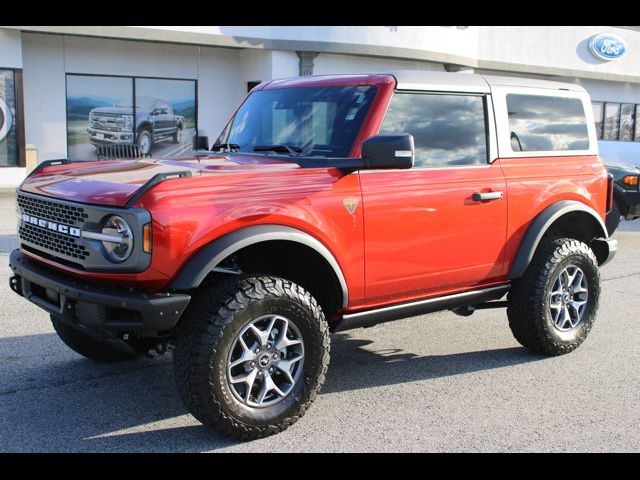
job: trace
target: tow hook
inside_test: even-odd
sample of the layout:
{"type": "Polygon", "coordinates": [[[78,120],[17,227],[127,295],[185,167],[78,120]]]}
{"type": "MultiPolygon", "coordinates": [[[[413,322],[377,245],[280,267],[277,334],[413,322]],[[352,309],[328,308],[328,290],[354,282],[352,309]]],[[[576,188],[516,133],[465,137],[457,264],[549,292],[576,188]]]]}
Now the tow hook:
{"type": "Polygon", "coordinates": [[[19,276],[14,275],[10,277],[9,281],[9,285],[11,289],[12,290],[16,293],[21,296],[23,296],[22,289],[21,281],[19,276]]]}
{"type": "Polygon", "coordinates": [[[154,357],[153,353],[155,352],[156,355],[161,356],[167,352],[173,350],[173,344],[168,341],[159,341],[146,352],[146,355],[149,359],[154,357]]]}

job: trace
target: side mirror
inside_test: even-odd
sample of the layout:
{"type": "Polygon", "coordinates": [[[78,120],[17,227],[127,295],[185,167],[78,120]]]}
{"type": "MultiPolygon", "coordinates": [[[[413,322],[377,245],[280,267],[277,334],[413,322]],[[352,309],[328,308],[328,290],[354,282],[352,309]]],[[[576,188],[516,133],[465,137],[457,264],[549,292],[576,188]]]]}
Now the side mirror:
{"type": "Polygon", "coordinates": [[[408,169],[413,167],[415,150],[414,147],[414,140],[411,134],[401,133],[403,134],[393,134],[377,135],[370,138],[363,142],[362,147],[362,158],[365,162],[365,168],[372,169],[408,169]]]}
{"type": "Polygon", "coordinates": [[[209,150],[209,142],[207,134],[204,130],[200,130],[194,135],[193,142],[193,149],[197,151],[198,150],[209,150]]]}

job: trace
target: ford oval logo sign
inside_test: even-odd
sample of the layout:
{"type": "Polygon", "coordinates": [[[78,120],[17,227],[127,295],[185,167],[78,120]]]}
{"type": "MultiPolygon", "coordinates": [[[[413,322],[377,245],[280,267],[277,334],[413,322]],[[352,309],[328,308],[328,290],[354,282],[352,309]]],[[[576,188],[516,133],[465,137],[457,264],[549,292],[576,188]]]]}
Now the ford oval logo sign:
{"type": "Polygon", "coordinates": [[[589,48],[592,54],[598,59],[606,61],[614,60],[620,58],[626,54],[627,48],[625,41],[621,38],[612,34],[599,34],[592,37],[589,42],[589,48]]]}
{"type": "Polygon", "coordinates": [[[0,99],[0,142],[8,135],[12,125],[12,113],[10,109],[1,97],[0,99]]]}

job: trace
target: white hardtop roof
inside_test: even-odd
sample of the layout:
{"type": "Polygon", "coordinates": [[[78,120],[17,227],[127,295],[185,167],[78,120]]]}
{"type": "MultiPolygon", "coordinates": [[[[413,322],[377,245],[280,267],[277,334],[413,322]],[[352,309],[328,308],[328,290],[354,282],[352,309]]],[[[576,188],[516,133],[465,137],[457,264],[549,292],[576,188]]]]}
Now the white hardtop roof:
{"type": "Polygon", "coordinates": [[[533,79],[502,76],[484,75],[460,72],[443,72],[408,70],[387,72],[395,77],[397,81],[397,89],[402,90],[458,91],[463,92],[489,93],[492,86],[504,86],[576,91],[585,92],[581,86],[575,84],[533,79]]]}

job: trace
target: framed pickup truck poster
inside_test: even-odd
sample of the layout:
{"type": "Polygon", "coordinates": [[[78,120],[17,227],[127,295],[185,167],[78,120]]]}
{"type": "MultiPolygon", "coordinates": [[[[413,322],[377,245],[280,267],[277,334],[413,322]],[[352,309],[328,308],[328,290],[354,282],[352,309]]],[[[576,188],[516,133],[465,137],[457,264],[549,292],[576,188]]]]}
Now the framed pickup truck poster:
{"type": "Polygon", "coordinates": [[[67,74],[67,133],[68,157],[73,160],[93,160],[98,158],[98,149],[105,146],[138,145],[141,154],[154,157],[169,157],[179,155],[191,149],[193,135],[197,127],[197,84],[195,80],[148,78],[76,74],[67,74]]]}

